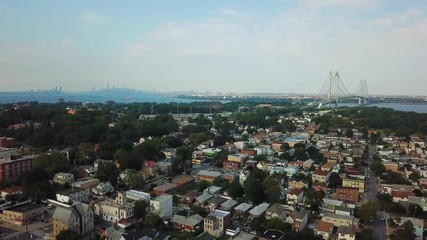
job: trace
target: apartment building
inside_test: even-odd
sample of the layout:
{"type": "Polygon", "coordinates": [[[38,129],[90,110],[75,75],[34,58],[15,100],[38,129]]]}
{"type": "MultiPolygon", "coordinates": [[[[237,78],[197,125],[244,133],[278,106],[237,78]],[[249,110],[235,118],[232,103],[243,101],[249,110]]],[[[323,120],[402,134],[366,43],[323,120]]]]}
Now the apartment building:
{"type": "Polygon", "coordinates": [[[150,212],[158,215],[163,218],[171,217],[172,216],[173,196],[169,194],[163,194],[151,200],[150,201],[150,212]]]}
{"type": "Polygon", "coordinates": [[[208,216],[204,219],[204,232],[206,232],[213,236],[218,238],[223,236],[225,234],[225,230],[231,223],[231,216],[230,212],[229,212],[216,209],[214,211],[210,212],[208,216]]]}
{"type": "Polygon", "coordinates": [[[94,217],[92,209],[90,208],[88,204],[80,203],[76,203],[72,205],[62,204],[58,204],[52,217],[53,221],[53,234],[55,237],[63,230],[71,229],[83,235],[91,233],[94,229],[94,217]]]}
{"type": "Polygon", "coordinates": [[[360,179],[352,178],[344,178],[342,182],[342,186],[348,188],[357,188],[359,191],[359,193],[364,193],[365,189],[365,181],[360,179]]]}
{"type": "Polygon", "coordinates": [[[23,174],[24,173],[32,169],[33,167],[33,161],[34,157],[24,156],[26,157],[19,157],[21,156],[16,157],[12,156],[13,157],[6,157],[0,158],[0,181],[7,180],[12,180],[17,178],[23,174]]]}

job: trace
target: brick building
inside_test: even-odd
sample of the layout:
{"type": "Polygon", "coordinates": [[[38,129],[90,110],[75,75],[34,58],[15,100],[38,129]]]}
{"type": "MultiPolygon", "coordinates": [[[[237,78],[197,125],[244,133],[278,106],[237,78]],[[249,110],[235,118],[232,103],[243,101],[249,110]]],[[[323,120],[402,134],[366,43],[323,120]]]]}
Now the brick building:
{"type": "Polygon", "coordinates": [[[359,200],[359,190],[355,188],[337,188],[336,191],[336,197],[338,200],[354,202],[358,202],[359,200]]]}
{"type": "Polygon", "coordinates": [[[11,180],[17,178],[25,172],[30,171],[33,167],[33,157],[24,157],[16,158],[7,157],[3,158],[0,158],[0,181],[7,179],[11,180]]]}

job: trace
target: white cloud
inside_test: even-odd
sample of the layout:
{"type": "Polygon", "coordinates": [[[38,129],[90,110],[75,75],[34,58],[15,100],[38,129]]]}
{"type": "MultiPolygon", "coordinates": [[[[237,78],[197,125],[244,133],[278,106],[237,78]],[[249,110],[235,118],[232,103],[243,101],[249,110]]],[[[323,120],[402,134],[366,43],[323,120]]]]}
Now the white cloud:
{"type": "MultiPolygon", "coordinates": [[[[202,89],[210,89],[214,91],[246,91],[307,92],[318,93],[330,69],[339,69],[348,90],[353,91],[361,78],[367,78],[371,93],[384,93],[409,89],[409,84],[420,80],[419,75],[427,75],[426,69],[417,69],[427,51],[427,24],[427,20],[423,20],[423,12],[419,9],[404,10],[399,13],[373,14],[372,18],[360,18],[358,13],[368,7],[376,6],[384,1],[375,1],[347,2],[336,0],[328,0],[318,7],[332,8],[322,12],[317,8],[307,12],[307,5],[302,4],[287,10],[282,11],[263,19],[232,9],[224,9],[216,15],[196,21],[178,22],[167,22],[144,34],[137,43],[129,47],[130,63],[135,69],[133,75],[138,76],[138,68],[143,68],[144,76],[151,80],[154,88],[157,80],[179,81],[178,89],[187,89],[197,86],[202,89]],[[352,7],[345,8],[345,12],[328,11],[337,6],[354,6],[357,10],[352,7]],[[405,85],[397,79],[401,72],[407,73],[405,85]],[[384,81],[389,81],[391,88],[383,89],[384,81]],[[405,24],[398,22],[405,15],[405,24]],[[392,69],[400,69],[395,74],[392,69]],[[379,32],[379,27],[385,28],[379,32]]],[[[174,90],[175,84],[160,86],[165,90],[174,90]]],[[[317,4],[313,1],[306,0],[310,4],[317,4]]]]}
{"type": "Polygon", "coordinates": [[[85,11],[80,15],[81,19],[82,19],[86,21],[91,23],[96,24],[102,23],[107,21],[109,19],[104,16],[98,13],[90,11],[85,11]]]}

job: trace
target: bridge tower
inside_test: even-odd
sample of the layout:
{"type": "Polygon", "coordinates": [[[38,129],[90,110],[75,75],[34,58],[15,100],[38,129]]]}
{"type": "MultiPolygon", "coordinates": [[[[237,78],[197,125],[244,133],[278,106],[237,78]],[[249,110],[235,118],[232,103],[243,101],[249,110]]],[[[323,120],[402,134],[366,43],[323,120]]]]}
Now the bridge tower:
{"type": "Polygon", "coordinates": [[[359,102],[359,104],[366,104],[368,99],[368,93],[367,80],[363,79],[361,80],[360,80],[359,84],[354,94],[352,95],[358,96],[359,102]]]}
{"type": "Polygon", "coordinates": [[[327,90],[327,102],[334,102],[336,107],[338,106],[338,102],[340,93],[339,84],[340,86],[341,79],[338,71],[331,71],[329,74],[327,82],[329,83],[329,86],[327,90]]]}

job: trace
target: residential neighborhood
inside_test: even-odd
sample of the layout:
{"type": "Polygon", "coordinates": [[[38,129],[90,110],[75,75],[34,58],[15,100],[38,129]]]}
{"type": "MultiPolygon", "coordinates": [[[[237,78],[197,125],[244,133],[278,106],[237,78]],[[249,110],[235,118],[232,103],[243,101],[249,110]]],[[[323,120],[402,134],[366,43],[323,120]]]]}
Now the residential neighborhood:
{"type": "MultiPolygon", "coordinates": [[[[413,134],[404,139],[391,132],[387,134],[363,126],[345,127],[329,127],[327,131],[322,131],[325,116],[331,116],[340,121],[350,121],[332,111],[298,112],[274,111],[260,120],[263,124],[252,119],[258,116],[250,112],[245,115],[225,112],[213,115],[163,116],[140,116],[139,124],[151,124],[155,121],[177,125],[167,133],[135,136],[139,140],[125,149],[118,149],[109,160],[102,153],[103,144],[86,142],[66,149],[49,149],[38,153],[11,137],[0,137],[1,218],[0,239],[60,239],[61,234],[76,234],[82,239],[133,240],[152,239],[283,239],[335,239],[342,240],[393,239],[408,230],[417,240],[425,239],[424,228],[427,222],[427,170],[425,146],[425,136],[413,134]],[[29,233],[31,238],[20,237],[29,233]]],[[[122,120],[118,117],[108,124],[106,131],[114,131],[122,120]]],[[[88,109],[75,108],[73,116],[88,109]]],[[[61,123],[50,123],[48,128],[61,123]]]]}

